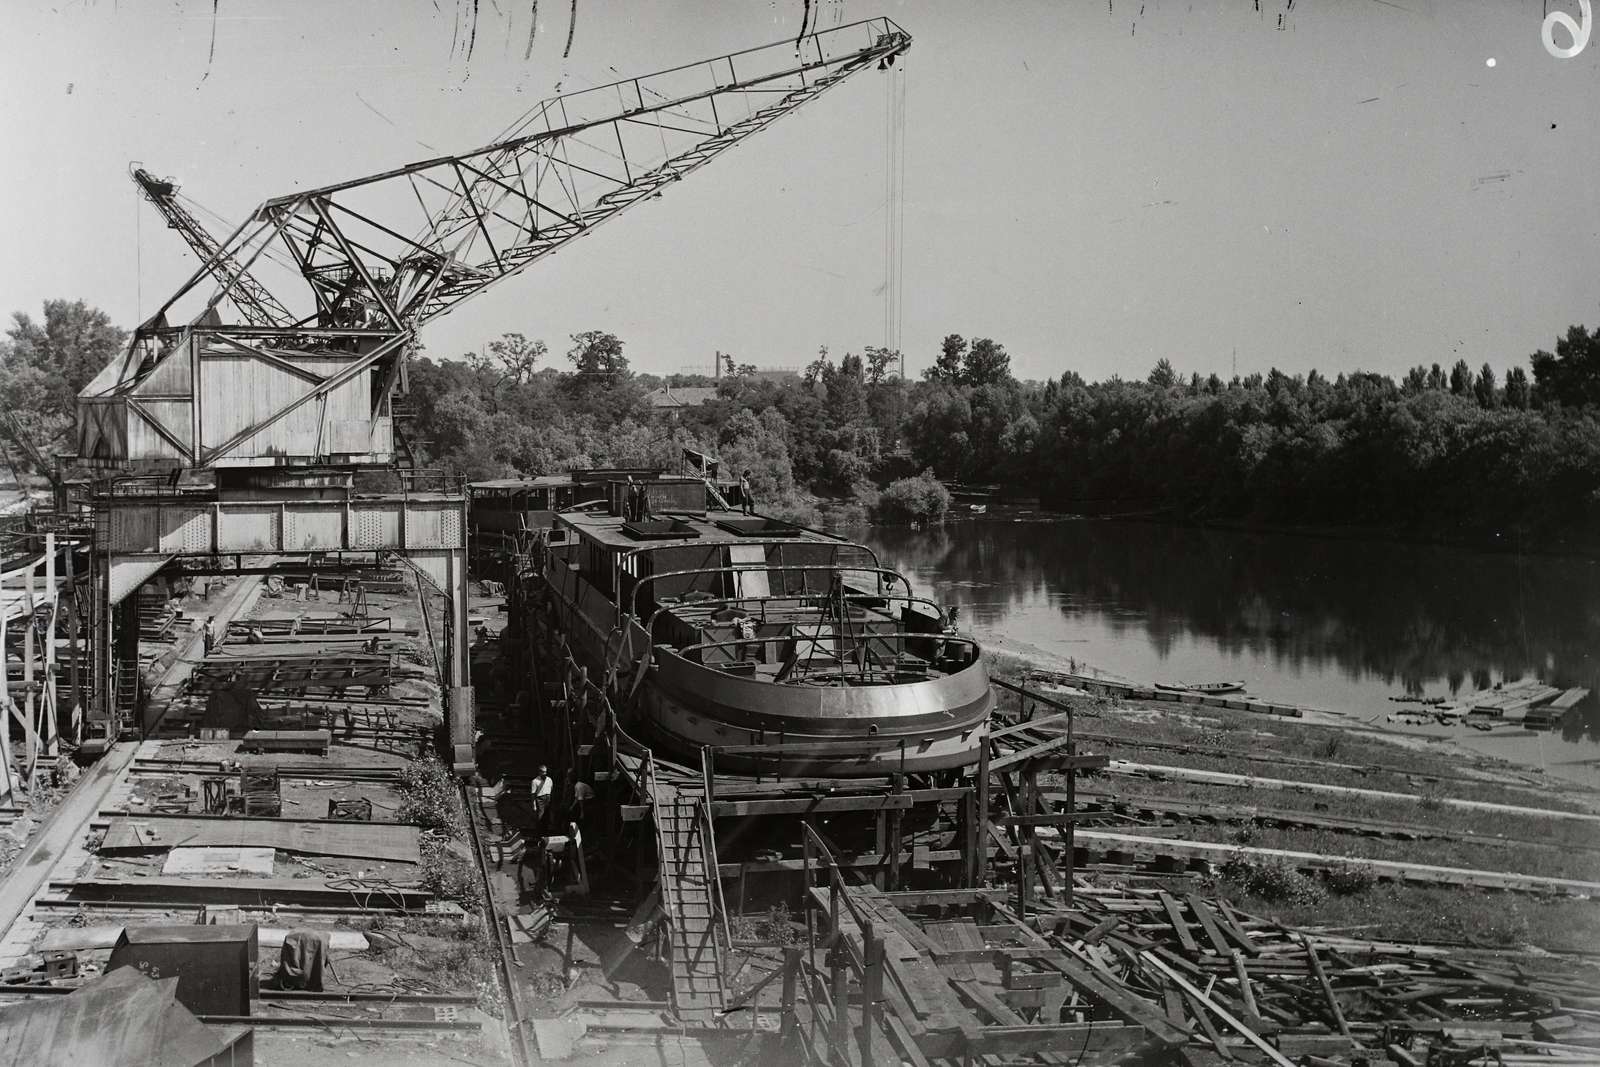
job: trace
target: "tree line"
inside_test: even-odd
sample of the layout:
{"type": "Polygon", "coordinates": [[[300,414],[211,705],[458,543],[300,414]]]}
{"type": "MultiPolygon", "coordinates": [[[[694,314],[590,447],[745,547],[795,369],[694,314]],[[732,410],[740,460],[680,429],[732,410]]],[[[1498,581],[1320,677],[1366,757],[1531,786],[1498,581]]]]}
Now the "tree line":
{"type": "MultiPolygon", "coordinates": [[[[947,335],[919,381],[899,377],[900,353],[870,346],[835,359],[825,348],[799,375],[769,375],[731,355],[715,354],[726,377],[635,373],[618,336],[598,329],[573,335],[561,360],[544,343],[513,332],[460,359],[414,358],[400,425],[421,462],[481,478],[551,473],[583,466],[678,466],[685,448],[714,455],[734,474],[748,469],[763,508],[794,518],[938,518],[950,497],[935,481],[1037,486],[1047,506],[1072,512],[1165,514],[1187,519],[1306,525],[1347,525],[1571,536],[1600,528],[1600,332],[1573,325],[1554,347],[1499,375],[1490,367],[1418,365],[1399,378],[1365,372],[1186,377],[1165,357],[1142,379],[1088,382],[1073,370],[1045,382],[1017,380],[1004,345],[993,339],[947,335]],[[709,401],[662,412],[647,397],[662,386],[716,388],[709,401]]],[[[0,404],[19,415],[47,452],[69,446],[73,396],[116,351],[127,334],[83,302],[50,301],[42,323],[18,312],[0,345],[0,404]]]]}

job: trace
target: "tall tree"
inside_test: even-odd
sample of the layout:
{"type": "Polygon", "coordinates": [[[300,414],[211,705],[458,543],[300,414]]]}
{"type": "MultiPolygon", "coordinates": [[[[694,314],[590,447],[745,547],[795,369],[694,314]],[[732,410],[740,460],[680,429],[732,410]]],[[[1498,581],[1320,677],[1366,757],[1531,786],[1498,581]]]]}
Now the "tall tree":
{"type": "Polygon", "coordinates": [[[901,359],[899,351],[871,346],[865,346],[866,362],[866,380],[869,385],[876,386],[884,381],[890,368],[895,367],[901,359]]]}
{"type": "Polygon", "coordinates": [[[613,334],[600,331],[589,331],[571,336],[575,346],[566,354],[575,367],[578,384],[582,386],[595,385],[609,388],[629,376],[629,363],[622,353],[623,343],[613,334]]]}
{"type": "Polygon", "coordinates": [[[963,362],[967,352],[967,341],[957,333],[946,336],[941,343],[941,351],[934,365],[925,372],[925,376],[931,380],[941,380],[958,383],[963,377],[963,362]]]}
{"type": "Polygon", "coordinates": [[[1169,388],[1177,384],[1177,374],[1169,359],[1162,357],[1148,375],[1147,379],[1150,384],[1159,388],[1169,388]]]}
{"type": "Polygon", "coordinates": [[[1566,337],[1558,341],[1555,354],[1541,350],[1532,355],[1530,362],[1541,403],[1547,400],[1574,407],[1600,402],[1600,328],[1591,335],[1582,325],[1570,327],[1566,337]]]}
{"type": "Polygon", "coordinates": [[[961,380],[966,384],[977,386],[1000,383],[1010,378],[1009,357],[1002,345],[988,338],[974,340],[965,358],[961,380]]]}
{"type": "Polygon", "coordinates": [[[1485,362],[1474,382],[1473,391],[1480,406],[1487,409],[1497,407],[1499,398],[1495,373],[1489,364],[1485,362]]]}
{"type": "Polygon", "coordinates": [[[81,301],[51,300],[44,303],[44,321],[38,324],[23,312],[14,312],[7,343],[0,352],[0,374],[16,379],[27,377],[38,379],[30,389],[38,389],[36,402],[45,405],[37,414],[73,417],[77,395],[120,349],[128,333],[112,324],[107,314],[81,301]]]}
{"type": "Polygon", "coordinates": [[[1531,390],[1526,372],[1520,367],[1514,367],[1507,372],[1504,390],[1504,396],[1505,406],[1525,410],[1529,407],[1531,390]]]}

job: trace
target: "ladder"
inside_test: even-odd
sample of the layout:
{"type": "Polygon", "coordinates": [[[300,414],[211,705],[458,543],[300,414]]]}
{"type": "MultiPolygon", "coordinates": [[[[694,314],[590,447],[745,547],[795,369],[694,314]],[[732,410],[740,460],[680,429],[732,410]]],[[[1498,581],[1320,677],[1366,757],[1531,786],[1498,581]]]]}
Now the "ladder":
{"type": "Polygon", "coordinates": [[[139,692],[138,660],[118,659],[115,663],[113,701],[114,713],[108,736],[115,740],[120,731],[137,727],[139,692]]]}
{"type": "Polygon", "coordinates": [[[708,857],[705,845],[710,823],[704,814],[704,791],[687,783],[664,782],[652,773],[649,778],[656,829],[662,905],[668,916],[673,1011],[682,1020],[710,1025],[725,1005],[721,943],[718,939],[717,877],[714,843],[708,857]]]}

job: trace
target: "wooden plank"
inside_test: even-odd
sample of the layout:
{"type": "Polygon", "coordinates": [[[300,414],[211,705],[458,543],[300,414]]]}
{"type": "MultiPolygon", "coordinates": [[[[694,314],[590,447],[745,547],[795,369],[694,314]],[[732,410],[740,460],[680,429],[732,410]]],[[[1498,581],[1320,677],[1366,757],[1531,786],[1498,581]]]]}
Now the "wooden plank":
{"type": "Polygon", "coordinates": [[[1074,1063],[1093,1062],[1083,1057],[1108,1053],[1127,1054],[1152,1043],[1142,1027],[1090,1023],[1035,1026],[988,1026],[967,1039],[968,1056],[1012,1056],[1049,1053],[1061,1054],[1074,1063]]]}
{"type": "Polygon", "coordinates": [[[742,816],[790,814],[817,814],[846,811],[908,810],[917,802],[917,794],[908,792],[898,795],[847,797],[813,797],[743,800],[715,800],[711,806],[713,818],[742,816]]]}
{"type": "Polygon", "coordinates": [[[1048,965],[1062,974],[1082,994],[1104,1005],[1125,1020],[1146,1029],[1161,1044],[1172,1047],[1186,1043],[1189,1038],[1188,1030],[1176,1026],[1167,1019],[1157,1006],[1123,986],[1101,978],[1081,963],[1065,957],[1044,960],[1048,965]]]}
{"type": "Polygon", "coordinates": [[[1194,996],[1198,1003],[1214,1012],[1221,1020],[1243,1036],[1281,1067],[1298,1067],[1295,1063],[1282,1054],[1279,1050],[1237,1019],[1149,952],[1141,952],[1141,957],[1173,981],[1186,992],[1194,996]]]}
{"type": "Polygon", "coordinates": [[[991,1016],[995,1024],[1003,1026],[1017,1026],[1026,1025],[1026,1021],[1012,1009],[987,990],[982,983],[972,980],[952,979],[951,984],[973,1005],[991,1016]]]}
{"type": "Polygon", "coordinates": [[[1300,939],[1305,951],[1312,972],[1318,980],[1333,1017],[1341,1034],[1348,1040],[1351,1036],[1350,1029],[1334,991],[1315,948],[1302,933],[1300,939]]]}
{"type": "Polygon", "coordinates": [[[1182,915],[1180,907],[1172,896],[1163,891],[1159,894],[1159,898],[1178,937],[1180,943],[1189,954],[1199,954],[1200,948],[1194,940],[1182,915]]]}
{"type": "Polygon", "coordinates": [[[1017,723],[990,731],[988,736],[991,741],[1003,737],[1009,736],[1029,730],[1064,722],[1070,717],[1065,713],[1059,713],[1032,720],[1017,723]]]}
{"type": "Polygon", "coordinates": [[[886,892],[882,895],[889,902],[900,908],[936,905],[945,906],[969,905],[981,901],[986,902],[1004,900],[1010,891],[1002,888],[980,888],[976,889],[954,889],[886,892]]]}
{"type": "Polygon", "coordinates": [[[1186,898],[1191,911],[1197,918],[1211,944],[1220,956],[1227,957],[1232,950],[1231,946],[1227,943],[1211,910],[1205,901],[1192,894],[1186,898]]]}
{"type": "Polygon", "coordinates": [[[1226,1060],[1233,1060],[1234,1056],[1227,1047],[1205,1010],[1193,994],[1184,994],[1189,1005],[1191,1013],[1195,1018],[1203,1033],[1220,1057],[1226,1060]]]}
{"type": "Polygon", "coordinates": [[[1218,900],[1223,915],[1217,918],[1224,931],[1246,951],[1253,955],[1259,955],[1260,947],[1243,927],[1230,905],[1224,900],[1218,900]]]}

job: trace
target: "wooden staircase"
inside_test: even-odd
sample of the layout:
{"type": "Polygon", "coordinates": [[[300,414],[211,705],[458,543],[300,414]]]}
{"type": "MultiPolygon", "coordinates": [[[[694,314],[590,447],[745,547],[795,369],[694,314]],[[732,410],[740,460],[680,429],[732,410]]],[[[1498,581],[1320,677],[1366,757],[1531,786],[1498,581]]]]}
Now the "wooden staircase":
{"type": "Polygon", "coordinates": [[[714,843],[709,858],[704,844],[708,821],[703,813],[704,791],[686,783],[663,782],[651,775],[650,784],[656,829],[662,905],[668,916],[673,1009],[680,1020],[710,1025],[725,1005],[722,947],[718,939],[717,885],[714,843]]]}

